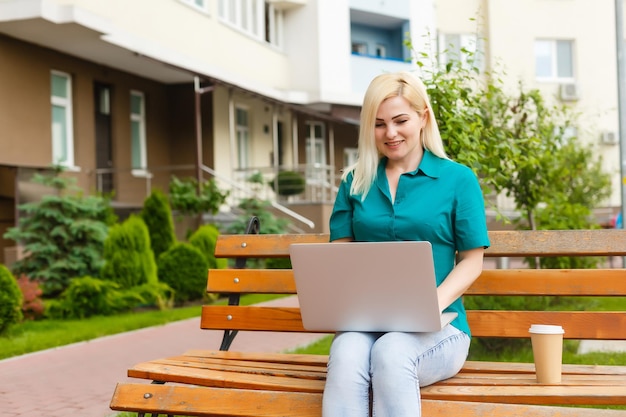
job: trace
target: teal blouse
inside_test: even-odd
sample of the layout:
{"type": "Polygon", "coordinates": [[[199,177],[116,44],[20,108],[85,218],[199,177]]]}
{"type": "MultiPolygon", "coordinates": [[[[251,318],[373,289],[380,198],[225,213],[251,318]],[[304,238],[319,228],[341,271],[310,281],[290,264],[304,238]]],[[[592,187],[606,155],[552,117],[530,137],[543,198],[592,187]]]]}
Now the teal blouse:
{"type": "MultiPolygon", "coordinates": [[[[365,199],[361,202],[361,195],[350,195],[350,189],[353,178],[351,174],[340,184],[330,221],[330,239],[351,238],[357,241],[428,241],[432,244],[437,286],[441,283],[455,266],[456,252],[490,245],[487,230],[483,196],[476,176],[470,169],[458,163],[438,157],[426,150],[417,170],[401,175],[397,188],[395,202],[391,200],[385,169],[387,160],[383,157],[379,164],[376,179],[365,199]]],[[[471,336],[464,306],[460,297],[445,310],[455,312],[459,315],[451,324],[471,336]]]]}

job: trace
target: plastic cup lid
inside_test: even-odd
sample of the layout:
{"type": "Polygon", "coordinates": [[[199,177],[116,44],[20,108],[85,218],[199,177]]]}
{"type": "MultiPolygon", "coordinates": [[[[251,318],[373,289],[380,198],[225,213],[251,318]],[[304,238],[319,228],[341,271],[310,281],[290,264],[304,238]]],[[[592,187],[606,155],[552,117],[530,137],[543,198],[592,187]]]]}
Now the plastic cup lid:
{"type": "Polygon", "coordinates": [[[529,330],[530,333],[541,334],[564,334],[564,330],[562,326],[554,325],[548,325],[532,324],[529,330]]]}

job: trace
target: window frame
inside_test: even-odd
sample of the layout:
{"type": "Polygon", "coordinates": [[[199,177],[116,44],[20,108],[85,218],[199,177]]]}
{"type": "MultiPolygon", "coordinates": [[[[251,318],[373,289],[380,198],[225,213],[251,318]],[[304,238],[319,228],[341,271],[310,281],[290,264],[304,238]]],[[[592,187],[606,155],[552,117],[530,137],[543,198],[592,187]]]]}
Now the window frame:
{"type": "Polygon", "coordinates": [[[208,4],[209,0],[179,0],[182,3],[194,9],[207,14],[209,13],[209,9],[208,4]],[[201,5],[197,4],[198,1],[202,2],[202,4],[201,5]]]}
{"type": "Polygon", "coordinates": [[[265,42],[278,48],[282,48],[283,42],[283,10],[276,6],[263,0],[219,0],[217,13],[219,21],[257,40],[265,42]]]}
{"type": "MultiPolygon", "coordinates": [[[[51,70],[50,80],[51,84],[51,89],[50,93],[51,101],[51,139],[52,153],[51,158],[53,164],[62,166],[71,169],[75,169],[73,113],[72,78],[71,74],[61,71],[55,70],[51,70]],[[55,107],[61,107],[64,111],[64,136],[59,139],[55,122],[54,113],[55,107]],[[54,95],[54,90],[52,85],[54,76],[65,78],[65,97],[57,96],[54,95]],[[61,155],[63,151],[57,148],[60,146],[65,148],[65,155],[61,155]],[[58,159],[58,157],[63,158],[65,159],[58,159]]],[[[63,129],[61,129],[61,135],[63,135],[63,129]]]]}
{"type": "Polygon", "coordinates": [[[250,168],[251,143],[250,134],[250,111],[248,107],[240,105],[235,105],[235,136],[237,152],[237,169],[244,170],[250,168]],[[245,113],[246,124],[239,124],[239,112],[245,113]]]}
{"type": "Polygon", "coordinates": [[[534,41],[533,50],[535,62],[534,74],[537,81],[544,82],[572,83],[576,81],[575,60],[575,44],[573,39],[559,39],[539,38],[534,41]],[[550,75],[538,75],[538,60],[537,49],[540,43],[549,44],[550,48],[550,75]],[[571,74],[570,76],[563,76],[559,75],[559,43],[567,43],[569,46],[569,63],[571,74]]]}
{"type": "Polygon", "coordinates": [[[485,71],[485,61],[484,57],[485,51],[485,47],[484,40],[476,33],[461,33],[443,32],[438,34],[439,58],[439,64],[445,67],[451,58],[459,59],[462,63],[464,68],[469,68],[468,55],[463,50],[467,50],[473,53],[473,67],[478,69],[481,73],[485,71]],[[458,37],[458,48],[453,51],[449,48],[455,44],[449,40],[452,37],[458,37]],[[452,55],[458,53],[458,57],[452,55]]]}
{"type": "Polygon", "coordinates": [[[146,122],[146,101],[144,92],[137,90],[130,90],[130,109],[129,113],[130,125],[130,152],[131,158],[130,162],[132,175],[146,177],[144,176],[149,176],[147,158],[147,145],[146,122]],[[135,140],[138,140],[139,162],[140,166],[136,168],[134,161],[135,157],[133,149],[135,140]],[[140,113],[134,113],[132,102],[134,97],[140,98],[140,113]],[[133,125],[134,123],[138,123],[139,130],[138,128],[139,137],[135,139],[133,125]]]}

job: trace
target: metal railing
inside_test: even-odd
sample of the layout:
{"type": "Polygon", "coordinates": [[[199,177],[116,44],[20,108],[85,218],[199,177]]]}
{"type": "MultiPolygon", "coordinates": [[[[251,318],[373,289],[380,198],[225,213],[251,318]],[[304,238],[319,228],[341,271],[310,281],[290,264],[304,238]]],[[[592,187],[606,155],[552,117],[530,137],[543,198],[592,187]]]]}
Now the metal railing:
{"type": "MultiPolygon", "coordinates": [[[[269,201],[272,207],[288,217],[313,229],[316,225],[313,221],[286,207],[284,203],[290,204],[311,203],[328,203],[333,201],[337,190],[335,183],[335,173],[331,166],[308,166],[269,168],[253,168],[235,171],[233,179],[221,175],[210,167],[202,165],[201,170],[209,178],[213,178],[220,189],[230,191],[227,201],[230,211],[237,207],[243,199],[251,198],[269,201]],[[305,179],[305,187],[301,194],[284,197],[275,192],[277,172],[288,170],[299,173],[305,179]]],[[[145,181],[145,197],[149,196],[152,191],[153,184],[157,176],[167,176],[167,183],[172,176],[177,175],[182,177],[195,176],[196,165],[156,166],[137,171],[129,168],[103,168],[94,170],[97,191],[101,193],[107,191],[105,183],[112,187],[112,178],[124,174],[145,181]]]]}

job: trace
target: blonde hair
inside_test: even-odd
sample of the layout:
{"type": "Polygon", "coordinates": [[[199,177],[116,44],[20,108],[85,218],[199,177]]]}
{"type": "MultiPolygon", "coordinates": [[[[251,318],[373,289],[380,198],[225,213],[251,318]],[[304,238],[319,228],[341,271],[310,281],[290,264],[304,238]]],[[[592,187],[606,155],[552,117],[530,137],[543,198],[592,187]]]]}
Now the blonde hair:
{"type": "Polygon", "coordinates": [[[346,169],[342,176],[342,180],[346,179],[349,174],[353,172],[353,180],[350,191],[351,195],[362,195],[363,201],[376,178],[378,165],[382,155],[377,150],[375,139],[375,122],[378,109],[382,102],[389,98],[397,96],[405,98],[416,112],[421,115],[427,112],[426,121],[421,133],[422,146],[440,158],[448,159],[445,152],[435,117],[430,103],[425,85],[417,76],[409,72],[398,72],[379,75],[372,80],[365,94],[360,116],[360,126],[358,142],[358,157],[356,163],[346,169]]]}

